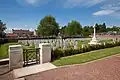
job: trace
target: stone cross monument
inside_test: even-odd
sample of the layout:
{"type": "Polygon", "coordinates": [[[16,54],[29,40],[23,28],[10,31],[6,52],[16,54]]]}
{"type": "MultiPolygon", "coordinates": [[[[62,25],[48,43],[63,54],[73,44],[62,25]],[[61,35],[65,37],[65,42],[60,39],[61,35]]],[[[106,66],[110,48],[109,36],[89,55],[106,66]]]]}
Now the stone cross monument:
{"type": "Polygon", "coordinates": [[[98,42],[98,41],[96,37],[96,33],[95,26],[94,24],[94,32],[92,40],[87,44],[94,45],[101,44],[99,43],[98,42]]]}

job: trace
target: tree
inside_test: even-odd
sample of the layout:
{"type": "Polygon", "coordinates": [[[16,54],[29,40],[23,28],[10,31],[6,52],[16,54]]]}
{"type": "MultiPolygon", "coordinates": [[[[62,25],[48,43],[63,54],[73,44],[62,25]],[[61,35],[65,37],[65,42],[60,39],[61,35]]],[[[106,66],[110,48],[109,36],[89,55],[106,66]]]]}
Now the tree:
{"type": "Polygon", "coordinates": [[[45,16],[40,22],[37,28],[37,34],[40,36],[57,36],[59,31],[59,27],[58,23],[57,23],[55,18],[53,16],[49,15],[47,16],[45,16]]]}
{"type": "Polygon", "coordinates": [[[107,32],[112,31],[112,28],[108,27],[106,28],[107,32]]]}
{"type": "Polygon", "coordinates": [[[88,37],[89,35],[93,33],[93,27],[91,26],[84,26],[82,31],[83,35],[84,36],[88,37]]]}
{"type": "Polygon", "coordinates": [[[65,35],[70,36],[74,36],[81,35],[82,31],[82,27],[80,23],[78,21],[72,20],[72,21],[68,23],[67,27],[65,29],[65,35]]]}
{"type": "Polygon", "coordinates": [[[119,27],[113,26],[112,29],[112,31],[117,31],[118,32],[120,30],[119,27]]]}
{"type": "Polygon", "coordinates": [[[105,23],[101,24],[97,24],[96,22],[95,28],[96,26],[96,31],[97,33],[106,32],[107,31],[106,26],[106,24],[105,23]]]}
{"type": "Polygon", "coordinates": [[[97,34],[98,33],[100,32],[100,24],[99,26],[96,22],[95,26],[97,34]]]}
{"type": "Polygon", "coordinates": [[[4,32],[6,29],[6,24],[4,23],[0,20],[0,38],[4,38],[5,36],[5,32],[4,32]]]}
{"type": "Polygon", "coordinates": [[[104,22],[103,25],[103,32],[107,32],[106,24],[104,22]]]}
{"type": "Polygon", "coordinates": [[[60,33],[64,36],[66,36],[65,33],[65,29],[68,27],[66,26],[65,26],[60,29],[60,33]]]}

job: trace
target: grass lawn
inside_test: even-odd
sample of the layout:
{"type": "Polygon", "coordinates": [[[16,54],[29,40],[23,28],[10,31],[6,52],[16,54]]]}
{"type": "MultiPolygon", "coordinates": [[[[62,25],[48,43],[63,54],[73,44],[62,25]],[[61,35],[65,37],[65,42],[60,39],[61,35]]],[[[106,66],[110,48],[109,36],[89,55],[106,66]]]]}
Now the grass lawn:
{"type": "Polygon", "coordinates": [[[7,58],[8,58],[8,49],[9,45],[15,45],[19,43],[6,43],[1,45],[0,46],[0,59],[7,58]]]}
{"type": "Polygon", "coordinates": [[[104,43],[110,43],[114,41],[111,39],[107,39],[105,40],[101,40],[98,42],[102,43],[106,42],[104,43]]]}
{"type": "Polygon", "coordinates": [[[78,47],[80,47],[81,49],[82,44],[87,45],[89,45],[87,44],[91,41],[89,40],[79,40],[78,43],[78,47]]]}
{"type": "MultiPolygon", "coordinates": [[[[91,40],[79,40],[78,43],[78,47],[81,48],[82,44],[87,46],[88,44],[91,40]]],[[[102,43],[106,42],[109,43],[114,41],[111,39],[107,39],[105,40],[101,40],[98,42],[102,43]]]]}
{"type": "Polygon", "coordinates": [[[120,53],[120,46],[117,47],[109,48],[98,50],[93,51],[84,53],[82,54],[72,55],[74,56],[63,57],[59,59],[52,62],[54,65],[59,66],[67,65],[76,64],[84,63],[90,61],[102,58],[116,54],[120,53]]]}

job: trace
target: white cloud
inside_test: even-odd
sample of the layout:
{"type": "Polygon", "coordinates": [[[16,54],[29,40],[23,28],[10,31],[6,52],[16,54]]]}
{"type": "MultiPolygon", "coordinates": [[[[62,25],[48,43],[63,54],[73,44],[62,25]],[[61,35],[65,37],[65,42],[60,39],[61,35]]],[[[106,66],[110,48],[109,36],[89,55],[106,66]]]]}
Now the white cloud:
{"type": "Polygon", "coordinates": [[[79,5],[81,5],[79,4],[83,2],[83,0],[66,0],[63,6],[66,8],[70,8],[75,7],[79,5]]]}
{"type": "Polygon", "coordinates": [[[112,0],[111,1],[107,1],[102,7],[99,8],[104,9],[116,10],[120,10],[120,1],[116,0],[112,1],[112,0]]]}
{"type": "Polygon", "coordinates": [[[32,28],[28,29],[31,31],[34,31],[34,29],[32,28]]]}
{"type": "Polygon", "coordinates": [[[99,11],[93,13],[92,15],[97,16],[104,15],[115,16],[113,17],[117,16],[115,17],[120,17],[119,12],[120,14],[120,0],[106,0],[102,6],[101,6],[99,11]]]}
{"type": "Polygon", "coordinates": [[[96,5],[101,3],[107,0],[86,0],[85,5],[85,6],[89,6],[88,7],[96,5]]]}
{"type": "Polygon", "coordinates": [[[111,14],[115,12],[114,10],[101,10],[99,11],[98,11],[92,14],[93,15],[98,16],[107,15],[111,14]]]}
{"type": "Polygon", "coordinates": [[[40,0],[25,0],[28,4],[32,4],[33,5],[39,3],[40,0]]]}
{"type": "Polygon", "coordinates": [[[26,28],[28,25],[25,25],[26,28]]]}
{"type": "Polygon", "coordinates": [[[52,1],[50,0],[26,0],[24,1],[28,4],[30,4],[34,6],[39,6],[43,5],[48,4],[48,2],[52,1]]]}
{"type": "Polygon", "coordinates": [[[4,31],[7,33],[12,33],[12,29],[10,28],[8,28],[4,31]]]}
{"type": "Polygon", "coordinates": [[[40,6],[48,3],[50,0],[16,0],[17,2],[18,3],[23,6],[29,5],[36,6],[40,6]]]}
{"type": "Polygon", "coordinates": [[[104,2],[106,0],[66,0],[64,3],[64,7],[67,8],[71,8],[80,6],[84,6],[88,7],[93,6],[100,3],[104,2]]]}

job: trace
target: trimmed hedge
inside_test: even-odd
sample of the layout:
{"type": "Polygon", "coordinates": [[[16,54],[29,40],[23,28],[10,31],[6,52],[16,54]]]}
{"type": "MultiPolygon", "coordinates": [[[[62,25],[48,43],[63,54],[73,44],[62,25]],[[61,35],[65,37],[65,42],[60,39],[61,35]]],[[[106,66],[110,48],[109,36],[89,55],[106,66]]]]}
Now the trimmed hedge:
{"type": "Polygon", "coordinates": [[[0,46],[1,44],[10,43],[15,43],[19,41],[16,39],[12,39],[0,38],[0,46]]]}
{"type": "Polygon", "coordinates": [[[73,48],[62,50],[63,49],[58,49],[52,50],[52,55],[51,53],[52,58],[52,62],[53,61],[60,58],[61,57],[69,56],[77,54],[79,54],[92,51],[95,50],[104,49],[105,48],[109,48],[117,46],[120,46],[120,42],[116,42],[112,43],[107,43],[104,45],[105,44],[97,45],[92,45],[84,46],[84,48],[74,49],[73,48]]]}

